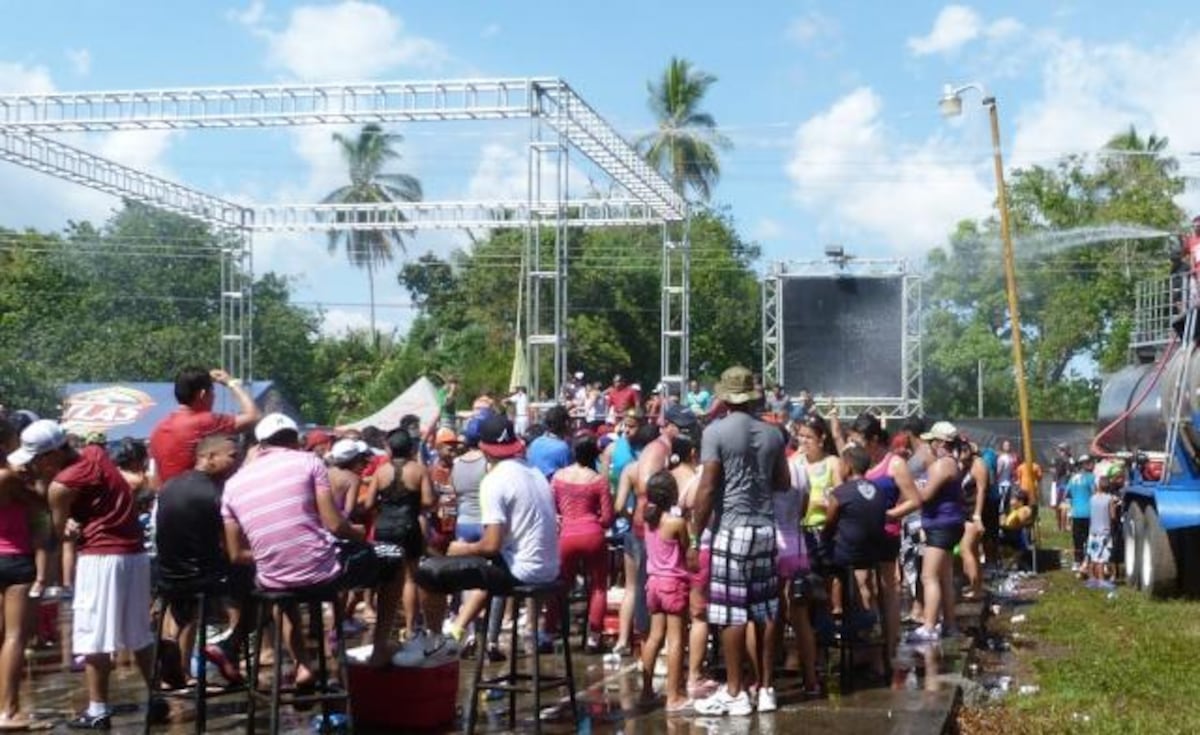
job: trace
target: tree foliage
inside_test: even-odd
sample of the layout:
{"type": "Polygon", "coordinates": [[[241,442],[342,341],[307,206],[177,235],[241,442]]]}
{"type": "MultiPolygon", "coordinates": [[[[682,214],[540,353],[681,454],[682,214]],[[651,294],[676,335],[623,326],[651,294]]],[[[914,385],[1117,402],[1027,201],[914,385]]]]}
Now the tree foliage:
{"type": "MultiPolygon", "coordinates": [[[[87,222],[70,223],[62,234],[0,232],[0,384],[0,402],[11,407],[27,407],[55,416],[60,388],[68,382],[137,381],[170,381],[183,365],[217,365],[220,357],[219,250],[228,242],[191,220],[128,202],[99,228],[87,222]]],[[[283,393],[305,411],[323,412],[324,400],[311,368],[317,335],[318,315],[291,305],[287,282],[270,272],[255,281],[255,376],[274,379],[283,393]]]]}
{"type": "MultiPolygon", "coordinates": [[[[1183,190],[1184,182],[1177,174],[1177,162],[1167,154],[1167,140],[1151,135],[1143,139],[1133,127],[1116,136],[1095,156],[1071,155],[1053,165],[1014,170],[1008,184],[1015,243],[1020,315],[1032,414],[1036,418],[1092,420],[1099,392],[1097,372],[1111,371],[1125,362],[1128,349],[1136,280],[1164,273],[1169,265],[1167,252],[1184,215],[1174,200],[1183,190]],[[1064,248],[1045,234],[1116,224],[1162,229],[1162,237],[1130,239],[1110,238],[1064,248]]],[[[983,364],[985,416],[1011,416],[1017,413],[1011,357],[1011,334],[996,220],[961,223],[944,248],[935,249],[929,256],[924,356],[926,408],[932,414],[975,415],[977,368],[983,364]]]]}

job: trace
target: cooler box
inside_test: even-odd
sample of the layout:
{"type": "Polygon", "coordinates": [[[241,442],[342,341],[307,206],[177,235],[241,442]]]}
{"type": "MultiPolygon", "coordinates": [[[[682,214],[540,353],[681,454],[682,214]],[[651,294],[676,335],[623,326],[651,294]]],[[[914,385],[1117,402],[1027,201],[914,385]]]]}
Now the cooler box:
{"type": "Polygon", "coordinates": [[[375,668],[352,663],[347,667],[354,724],[371,727],[403,730],[443,728],[454,723],[459,685],[459,661],[451,661],[436,667],[397,667],[375,668]]]}

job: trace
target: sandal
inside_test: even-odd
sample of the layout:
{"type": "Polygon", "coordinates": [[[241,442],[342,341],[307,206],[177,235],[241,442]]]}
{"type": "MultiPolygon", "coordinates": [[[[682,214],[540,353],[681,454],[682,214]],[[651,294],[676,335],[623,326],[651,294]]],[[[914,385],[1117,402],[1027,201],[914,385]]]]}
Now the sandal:
{"type": "Polygon", "coordinates": [[[720,683],[708,678],[704,678],[687,687],[687,691],[688,697],[694,700],[705,698],[714,694],[720,687],[720,683]]]}
{"type": "Polygon", "coordinates": [[[694,699],[690,697],[682,703],[675,706],[674,707],[670,706],[665,707],[665,712],[668,716],[672,715],[691,714],[695,713],[694,703],[694,699]]]}

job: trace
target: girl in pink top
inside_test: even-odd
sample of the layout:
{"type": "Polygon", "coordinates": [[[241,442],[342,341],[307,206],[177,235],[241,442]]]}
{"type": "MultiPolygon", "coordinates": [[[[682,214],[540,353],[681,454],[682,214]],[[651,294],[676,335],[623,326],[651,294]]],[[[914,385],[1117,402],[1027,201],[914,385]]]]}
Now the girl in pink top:
{"type": "Polygon", "coordinates": [[[689,573],[686,567],[686,551],[690,544],[686,521],[677,510],[678,490],[675,479],[669,471],[663,470],[652,475],[647,483],[647,503],[644,513],[646,524],[647,605],[651,616],[651,628],[642,650],[643,700],[654,699],[653,682],[655,665],[665,637],[667,644],[666,708],[668,713],[689,709],[692,703],[683,686],[684,631],[689,605],[689,573]]]}
{"type": "Polygon", "coordinates": [[[29,717],[20,714],[19,691],[24,663],[24,654],[29,631],[30,588],[36,577],[33,553],[34,544],[29,521],[32,503],[41,501],[30,489],[22,476],[7,465],[7,454],[18,446],[18,434],[5,416],[0,415],[0,594],[3,606],[0,628],[3,643],[0,647],[0,730],[21,729],[29,725],[29,717]]]}
{"type": "MultiPolygon", "coordinates": [[[[589,595],[587,648],[594,650],[599,648],[606,607],[609,565],[605,532],[614,522],[614,509],[607,479],[594,469],[599,453],[597,440],[590,431],[584,430],[576,434],[572,444],[573,464],[560,470],[553,476],[551,484],[560,521],[560,568],[563,579],[572,580],[581,568],[587,580],[589,595]]],[[[548,626],[553,627],[557,620],[548,620],[548,626]]]]}

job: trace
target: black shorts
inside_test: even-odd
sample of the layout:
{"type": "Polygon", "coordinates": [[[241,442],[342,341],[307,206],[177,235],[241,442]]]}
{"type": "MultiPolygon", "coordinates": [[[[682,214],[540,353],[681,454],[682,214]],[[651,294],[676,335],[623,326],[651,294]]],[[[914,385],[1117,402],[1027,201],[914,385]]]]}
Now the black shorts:
{"type": "Polygon", "coordinates": [[[951,551],[959,542],[962,538],[964,533],[964,525],[960,523],[956,525],[934,528],[923,527],[926,546],[951,551]]]}
{"type": "Polygon", "coordinates": [[[474,589],[482,589],[497,595],[505,595],[521,582],[511,572],[501,558],[492,559],[481,556],[431,556],[422,560],[417,572],[417,581],[420,586],[441,594],[449,594],[474,589]]]}
{"type": "Polygon", "coordinates": [[[33,555],[0,555],[0,588],[16,585],[32,584],[36,578],[36,570],[33,555]]]}
{"type": "Polygon", "coordinates": [[[894,562],[899,558],[901,546],[901,540],[900,536],[885,535],[878,549],[878,557],[877,561],[880,563],[887,563],[894,562]]]}
{"type": "Polygon", "coordinates": [[[378,543],[390,544],[399,547],[407,559],[420,559],[424,552],[424,545],[425,541],[418,518],[408,513],[381,513],[376,523],[374,540],[378,543]]]}

